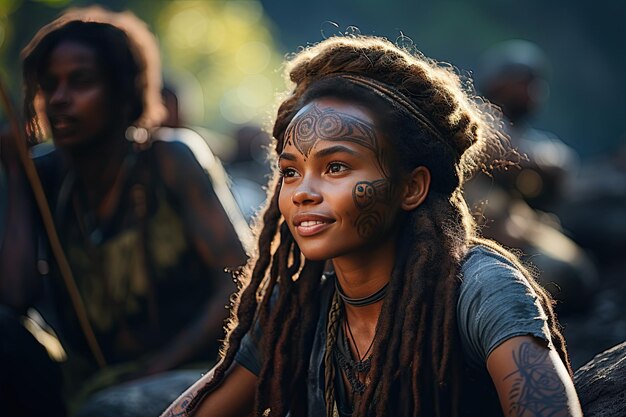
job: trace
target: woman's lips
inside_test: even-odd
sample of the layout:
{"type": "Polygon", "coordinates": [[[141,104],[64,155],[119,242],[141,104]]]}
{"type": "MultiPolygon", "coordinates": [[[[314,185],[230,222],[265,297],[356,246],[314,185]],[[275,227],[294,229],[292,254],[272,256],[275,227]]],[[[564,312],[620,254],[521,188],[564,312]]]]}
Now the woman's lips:
{"type": "Polygon", "coordinates": [[[331,218],[325,216],[305,214],[306,215],[295,215],[293,223],[297,232],[299,236],[307,237],[315,235],[320,233],[327,229],[335,220],[331,218]]]}
{"type": "Polygon", "coordinates": [[[52,129],[55,136],[56,137],[66,136],[74,133],[76,126],[76,121],[74,118],[62,116],[51,117],[50,124],[52,129]]]}
{"type": "Polygon", "coordinates": [[[306,237],[315,235],[321,232],[331,225],[331,223],[319,222],[304,222],[297,226],[296,228],[300,236],[306,237]]]}

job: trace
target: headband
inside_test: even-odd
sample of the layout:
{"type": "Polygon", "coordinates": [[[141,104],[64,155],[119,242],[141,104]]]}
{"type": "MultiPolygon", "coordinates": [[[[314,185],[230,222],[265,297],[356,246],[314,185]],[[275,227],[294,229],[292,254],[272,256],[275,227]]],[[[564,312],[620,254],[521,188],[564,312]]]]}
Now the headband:
{"type": "Polygon", "coordinates": [[[440,132],[421,110],[410,100],[403,94],[394,87],[371,78],[359,75],[347,73],[331,74],[330,76],[320,79],[323,80],[338,78],[351,82],[353,84],[369,89],[391,104],[398,105],[407,112],[432,134],[434,137],[451,151],[458,157],[459,155],[458,151],[451,146],[444,138],[440,132]]]}

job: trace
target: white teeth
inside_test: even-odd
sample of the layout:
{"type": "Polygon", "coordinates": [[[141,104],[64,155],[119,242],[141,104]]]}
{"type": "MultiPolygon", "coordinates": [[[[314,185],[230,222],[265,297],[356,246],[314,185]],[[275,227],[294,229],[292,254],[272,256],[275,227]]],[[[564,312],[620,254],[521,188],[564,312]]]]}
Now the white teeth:
{"type": "Polygon", "coordinates": [[[321,221],[304,221],[300,223],[300,226],[307,227],[309,227],[320,224],[321,224],[325,223],[321,221]]]}

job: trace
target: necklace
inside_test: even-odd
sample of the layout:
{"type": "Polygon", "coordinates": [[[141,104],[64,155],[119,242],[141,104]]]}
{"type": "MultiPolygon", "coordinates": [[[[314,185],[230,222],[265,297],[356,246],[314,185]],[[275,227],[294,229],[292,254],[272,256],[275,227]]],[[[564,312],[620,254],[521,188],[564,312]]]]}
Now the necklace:
{"type": "Polygon", "coordinates": [[[339,283],[337,277],[335,280],[335,286],[338,293],[341,299],[347,304],[357,307],[361,307],[376,303],[385,297],[389,285],[389,281],[379,290],[373,294],[365,297],[359,298],[352,298],[347,296],[343,291],[339,283]]]}
{"type": "Polygon", "coordinates": [[[357,371],[364,372],[358,369],[358,365],[363,363],[364,359],[368,357],[368,353],[371,351],[374,341],[374,337],[362,357],[360,353],[355,339],[351,330],[350,323],[349,325],[348,317],[347,313],[344,313],[344,321],[345,325],[344,327],[348,330],[348,334],[355,348],[357,355],[358,360],[357,365],[357,371]]]}
{"type": "Polygon", "coordinates": [[[334,349],[336,359],[340,369],[344,372],[346,378],[350,386],[353,395],[361,395],[365,392],[366,384],[361,380],[365,378],[358,375],[367,375],[371,367],[371,355],[368,356],[374,344],[374,338],[365,353],[361,356],[350,326],[350,325],[344,310],[344,326],[342,341],[342,347],[337,345],[334,349]],[[350,351],[348,336],[354,345],[358,359],[354,360],[350,351]]]}

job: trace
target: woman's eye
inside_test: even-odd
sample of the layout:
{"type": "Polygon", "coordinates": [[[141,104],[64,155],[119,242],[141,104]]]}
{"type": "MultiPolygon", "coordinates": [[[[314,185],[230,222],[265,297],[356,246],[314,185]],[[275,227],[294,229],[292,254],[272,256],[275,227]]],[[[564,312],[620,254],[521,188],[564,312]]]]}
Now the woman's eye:
{"type": "Polygon", "coordinates": [[[328,172],[331,173],[339,173],[344,171],[348,169],[348,168],[345,164],[338,162],[333,162],[329,164],[328,168],[328,172]]]}
{"type": "Polygon", "coordinates": [[[44,78],[44,79],[40,81],[40,87],[43,92],[47,94],[51,94],[56,87],[56,81],[50,78],[44,78]]]}
{"type": "Polygon", "coordinates": [[[297,172],[292,168],[283,168],[285,169],[280,169],[279,173],[282,178],[291,178],[296,176],[297,174],[297,172]]]}
{"type": "Polygon", "coordinates": [[[71,78],[71,86],[78,89],[83,89],[90,88],[95,85],[99,81],[96,77],[90,74],[83,73],[79,73],[71,78]]]}

